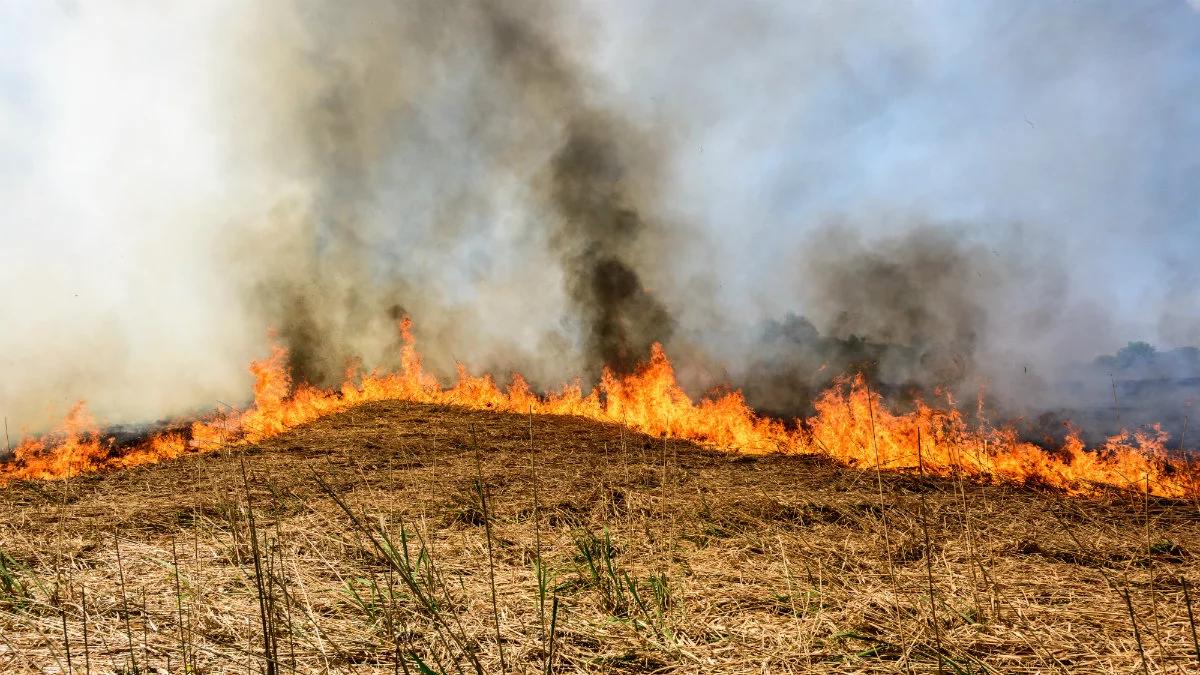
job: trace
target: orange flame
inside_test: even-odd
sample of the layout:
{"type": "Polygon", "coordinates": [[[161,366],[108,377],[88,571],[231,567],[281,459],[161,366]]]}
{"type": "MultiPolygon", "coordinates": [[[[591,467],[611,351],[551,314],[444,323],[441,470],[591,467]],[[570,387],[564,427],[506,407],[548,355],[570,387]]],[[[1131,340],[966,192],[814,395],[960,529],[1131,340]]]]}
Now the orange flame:
{"type": "Polygon", "coordinates": [[[1168,435],[1156,426],[1153,434],[1122,432],[1095,450],[1087,450],[1075,431],[1069,434],[1062,447],[1052,452],[1020,440],[1013,428],[971,428],[956,409],[937,410],[920,403],[912,414],[893,414],[860,377],[836,381],[815,403],[816,415],[808,420],[809,436],[817,450],[853,466],[918,471],[944,476],[962,474],[979,479],[1019,483],[1040,483],[1078,494],[1102,486],[1140,489],[1162,496],[1179,497],[1200,494],[1200,476],[1188,465],[1170,462],[1166,448],[1168,435]]]}
{"type": "Polygon", "coordinates": [[[286,350],[276,346],[267,359],[250,364],[255,380],[253,404],[244,411],[226,410],[192,424],[189,437],[176,433],[158,435],[141,444],[117,452],[100,438],[98,429],[81,403],[72,409],[60,429],[44,438],[22,441],[7,464],[0,466],[0,485],[15,479],[52,479],[144,464],[263,440],[294,427],[367,401],[395,400],[456,405],[476,409],[577,416],[625,425],[641,432],[744,453],[823,453],[852,466],[966,476],[979,480],[1044,484],[1078,494],[1103,486],[1148,490],[1155,495],[1177,497],[1200,494],[1197,472],[1167,459],[1165,431],[1117,435],[1091,451],[1073,433],[1058,450],[1050,451],[1019,440],[1014,430],[1005,428],[970,428],[952,404],[942,411],[920,403],[912,413],[892,413],[861,377],[840,379],[817,400],[815,416],[791,426],[753,413],[739,391],[695,402],[678,386],[671,363],[660,345],[653,345],[649,360],[630,375],[618,376],[605,370],[598,386],[585,395],[577,382],[545,396],[537,396],[518,373],[503,391],[489,375],[473,376],[460,363],[456,384],[446,389],[424,371],[406,318],[400,326],[403,341],[400,369],[390,373],[368,373],[360,377],[351,369],[339,391],[330,391],[292,383],[286,369],[286,350]]]}

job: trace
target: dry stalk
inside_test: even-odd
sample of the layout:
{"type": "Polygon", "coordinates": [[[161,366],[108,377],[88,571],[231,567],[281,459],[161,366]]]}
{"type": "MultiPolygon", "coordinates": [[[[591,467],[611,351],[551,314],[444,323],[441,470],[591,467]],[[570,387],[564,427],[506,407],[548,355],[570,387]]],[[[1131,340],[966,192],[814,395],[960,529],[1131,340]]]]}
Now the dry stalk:
{"type": "Polygon", "coordinates": [[[1121,593],[1123,597],[1128,611],[1140,657],[1140,661],[1141,669],[1145,675],[1149,675],[1149,671],[1148,664],[1137,621],[1129,593],[1127,589],[1121,589],[1121,593]]]}
{"type": "Polygon", "coordinates": [[[176,598],[177,620],[181,656],[185,669],[189,661],[188,657],[190,652],[187,636],[185,630],[185,625],[183,607],[183,599],[179,569],[179,562],[175,537],[173,535],[171,540],[172,558],[172,563],[176,598]]]}
{"type": "MultiPolygon", "coordinates": [[[[928,507],[923,486],[919,494],[920,500],[920,520],[923,533],[925,558],[931,617],[938,657],[938,669],[939,675],[944,672],[944,666],[943,657],[944,651],[941,639],[940,626],[936,608],[936,600],[934,584],[932,556],[933,556],[929,532],[927,511],[928,507]]],[[[921,432],[921,428],[918,423],[917,432],[917,444],[920,478],[924,481],[924,469],[921,432]]]]}
{"type": "Polygon", "coordinates": [[[888,573],[892,588],[893,596],[892,602],[897,626],[897,634],[901,639],[902,645],[904,641],[903,624],[899,604],[900,600],[890,539],[890,529],[884,494],[880,463],[881,464],[873,412],[873,396],[869,382],[864,379],[867,387],[868,408],[873,447],[875,456],[875,474],[878,492],[878,499],[881,519],[883,524],[884,540],[888,569],[888,573]]]}
{"type": "Polygon", "coordinates": [[[80,608],[82,616],[83,642],[85,662],[85,674],[90,675],[91,671],[88,623],[88,616],[86,602],[86,586],[81,584],[80,589],[80,608]]]}
{"type": "Polygon", "coordinates": [[[501,632],[495,576],[495,562],[493,550],[491,519],[488,506],[487,492],[483,481],[481,457],[474,426],[472,424],[471,429],[472,443],[474,447],[476,463],[476,487],[484,520],[489,572],[489,581],[495,629],[501,667],[501,672],[507,671],[503,642],[501,632]]]}
{"type": "Polygon", "coordinates": [[[137,661],[134,653],[133,638],[133,633],[129,616],[129,611],[126,590],[124,572],[118,537],[114,534],[114,545],[116,553],[121,601],[129,656],[131,661],[131,667],[136,673],[137,669],[137,661]]]}
{"type": "Polygon", "coordinates": [[[1193,648],[1198,664],[1200,664],[1200,639],[1197,634],[1196,621],[1193,611],[1193,606],[1188,583],[1186,578],[1180,577],[1180,582],[1182,587],[1185,600],[1187,615],[1193,644],[1193,648]]]}
{"type": "Polygon", "coordinates": [[[60,613],[63,635],[63,641],[67,665],[67,673],[73,672],[72,656],[65,605],[59,595],[59,588],[56,588],[55,599],[55,603],[60,613]]]}
{"type": "Polygon", "coordinates": [[[274,633],[269,599],[270,591],[265,580],[264,575],[252,499],[247,472],[244,459],[240,463],[245,493],[255,579],[255,584],[258,601],[262,635],[263,655],[266,661],[266,675],[276,675],[277,671],[274,643],[274,633]]]}
{"type": "Polygon", "coordinates": [[[542,546],[540,522],[540,481],[538,469],[538,456],[535,449],[533,431],[533,410],[531,405],[529,409],[528,428],[531,482],[533,497],[533,512],[535,547],[535,571],[538,588],[538,610],[540,631],[538,640],[544,645],[546,638],[545,597],[546,586],[544,582],[545,573],[542,555],[542,546]]]}

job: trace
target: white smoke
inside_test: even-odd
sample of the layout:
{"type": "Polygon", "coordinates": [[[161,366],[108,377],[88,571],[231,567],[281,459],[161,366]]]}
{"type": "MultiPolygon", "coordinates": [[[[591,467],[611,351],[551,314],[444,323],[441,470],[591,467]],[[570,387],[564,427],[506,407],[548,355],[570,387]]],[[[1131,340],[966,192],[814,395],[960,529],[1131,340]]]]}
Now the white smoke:
{"type": "MultiPolygon", "coordinates": [[[[536,202],[538,171],[562,140],[553,113],[506,92],[487,54],[475,50],[479,13],[416,2],[214,2],[0,3],[0,201],[0,284],[0,411],[15,428],[42,429],[81,398],[104,420],[149,420],[245,399],[247,360],[261,355],[282,308],[260,290],[283,280],[300,289],[320,272],[323,296],[351,306],[365,295],[389,297],[411,314],[437,368],[460,359],[477,368],[529,370],[544,385],[580,372],[583,337],[566,298],[560,259],[547,250],[546,210],[536,202]],[[322,220],[363,223],[370,266],[341,270],[327,252],[322,220]],[[352,87],[359,109],[329,112],[340,80],[352,87]],[[341,161],[369,169],[327,181],[327,170],[341,161]],[[329,215],[329,204],[349,204],[351,211],[329,215]],[[386,276],[382,290],[363,287],[386,276]]],[[[1180,271],[1200,250],[1196,235],[1199,118],[1190,102],[1200,80],[1191,49],[1200,32],[1193,4],[995,2],[963,4],[592,2],[571,11],[536,2],[508,4],[578,66],[578,93],[588,109],[607,110],[671,149],[658,183],[632,186],[655,224],[636,246],[641,279],[678,322],[673,349],[708,365],[697,381],[741,371],[763,320],[794,312],[833,324],[806,256],[816,234],[839,222],[868,248],[920,225],[952,228],[975,250],[1028,251],[1029,264],[986,293],[987,332],[978,343],[979,377],[996,381],[1031,368],[1049,380],[1056,364],[1114,350],[1130,338],[1181,344],[1200,342],[1195,277],[1180,271]]],[[[373,306],[366,321],[353,311],[322,314],[326,330],[373,364],[393,346],[391,318],[373,306]]]]}

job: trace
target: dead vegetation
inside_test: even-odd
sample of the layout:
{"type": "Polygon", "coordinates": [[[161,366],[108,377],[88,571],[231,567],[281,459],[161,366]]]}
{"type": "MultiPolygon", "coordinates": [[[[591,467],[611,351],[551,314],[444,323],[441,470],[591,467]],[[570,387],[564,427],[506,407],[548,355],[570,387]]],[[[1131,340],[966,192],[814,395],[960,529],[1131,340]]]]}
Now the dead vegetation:
{"type": "Polygon", "coordinates": [[[564,672],[1200,672],[1196,629],[1200,505],[1127,493],[1070,499],[1054,491],[850,470],[818,458],[723,454],[569,417],[530,417],[407,403],[373,403],[333,415],[236,453],[196,456],[122,472],[49,483],[19,482],[0,492],[0,663],[3,672],[186,673],[389,672],[393,673],[564,672]]]}

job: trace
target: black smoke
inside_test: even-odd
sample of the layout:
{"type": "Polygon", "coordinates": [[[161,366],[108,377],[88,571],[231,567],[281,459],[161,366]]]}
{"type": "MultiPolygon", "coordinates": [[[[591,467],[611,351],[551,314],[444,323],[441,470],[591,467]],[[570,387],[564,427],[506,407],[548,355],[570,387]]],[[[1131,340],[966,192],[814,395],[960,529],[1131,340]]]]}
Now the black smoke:
{"type": "Polygon", "coordinates": [[[876,388],[901,404],[937,390],[951,391],[968,383],[976,368],[980,348],[995,318],[988,308],[988,297],[1003,290],[1010,269],[1020,269],[1016,261],[971,239],[959,225],[920,224],[892,237],[863,242],[850,227],[832,225],[818,231],[810,240],[798,262],[801,291],[807,299],[805,316],[795,313],[764,323],[744,379],[748,401],[760,408],[791,417],[812,413],[812,401],[840,375],[864,374],[876,388]]]}
{"type": "MultiPolygon", "coordinates": [[[[556,12],[550,4],[490,2],[458,6],[418,1],[365,3],[343,10],[340,3],[307,3],[285,13],[287,21],[299,21],[307,31],[281,76],[259,94],[292,102],[286,113],[296,119],[283,141],[297,144],[297,163],[285,168],[303,175],[310,201],[281,226],[293,233],[293,248],[267,258],[271,271],[258,275],[250,294],[288,348],[291,368],[297,380],[327,385],[341,378],[347,363],[361,355],[368,333],[379,335],[366,359],[376,366],[394,345],[389,307],[412,306],[419,327],[452,304],[407,267],[421,254],[451,251],[497,215],[489,197],[504,185],[519,184],[528,200],[527,225],[561,273],[561,287],[567,303],[561,325],[581,341],[584,368],[595,377],[602,366],[628,373],[654,342],[669,339],[674,323],[670,312],[645,288],[639,268],[655,254],[643,233],[659,227],[645,201],[660,181],[658,165],[669,150],[620,114],[593,102],[586,70],[568,58],[556,12]],[[407,226],[403,212],[386,219],[386,197],[410,189],[411,173],[421,171],[417,152],[446,159],[427,170],[452,177],[431,187],[432,230],[418,250],[404,250],[395,241],[407,226]],[[449,137],[442,127],[445,115],[468,117],[449,137]]],[[[464,325],[444,331],[474,329],[464,325]]]]}
{"type": "Polygon", "coordinates": [[[646,290],[633,266],[627,260],[627,255],[647,225],[623,191],[624,174],[611,125],[594,122],[571,129],[568,139],[553,159],[553,200],[562,217],[560,226],[552,238],[567,273],[566,283],[569,295],[584,321],[587,333],[587,348],[594,366],[606,366],[620,373],[630,372],[639,360],[644,359],[651,343],[666,341],[673,328],[673,320],[667,309],[646,290]]]}

